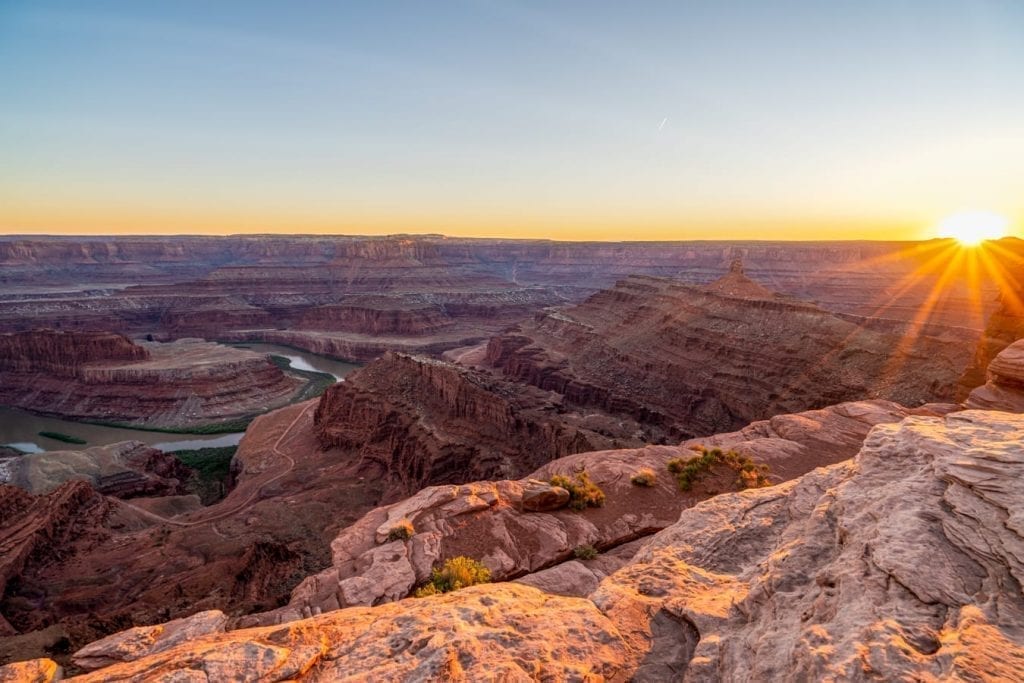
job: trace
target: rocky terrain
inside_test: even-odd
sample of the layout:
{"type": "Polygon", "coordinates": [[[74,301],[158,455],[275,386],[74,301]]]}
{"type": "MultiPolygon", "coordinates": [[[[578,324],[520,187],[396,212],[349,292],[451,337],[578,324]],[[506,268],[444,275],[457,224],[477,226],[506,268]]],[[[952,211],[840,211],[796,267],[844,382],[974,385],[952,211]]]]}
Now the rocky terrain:
{"type": "Polygon", "coordinates": [[[1011,344],[1002,350],[987,366],[988,380],[984,385],[973,390],[966,400],[966,406],[970,408],[1000,410],[1024,414],[1024,338],[1011,344]]]}
{"type": "Polygon", "coordinates": [[[642,443],[637,438],[616,440],[602,425],[616,425],[616,432],[625,432],[612,417],[588,420],[567,413],[559,395],[499,379],[490,374],[448,362],[416,356],[389,353],[327,390],[315,413],[315,431],[321,447],[343,449],[352,460],[358,460],[366,477],[384,483],[386,500],[409,496],[425,485],[522,476],[542,464],[565,454],[642,443]]]}
{"type": "MultiPolygon", "coordinates": [[[[1024,503],[1016,472],[1024,462],[1024,416],[971,410],[940,417],[914,417],[874,427],[855,459],[815,470],[779,486],[718,495],[689,508],[584,597],[557,596],[527,585],[500,583],[372,607],[345,607],[284,624],[233,630],[215,613],[161,629],[135,629],[82,650],[77,665],[102,668],[73,680],[208,679],[243,673],[251,680],[331,680],[341,677],[470,680],[501,674],[513,680],[847,680],[902,679],[1017,680],[1024,676],[1024,614],[1019,587],[1024,577],[1024,540],[1017,518],[1024,503]]],[[[13,666],[44,673],[55,668],[50,661],[37,661],[13,666]]]]}
{"type": "Polygon", "coordinates": [[[265,355],[195,339],[184,339],[169,343],[134,342],[114,333],[38,331],[0,334],[0,405],[7,405],[65,418],[100,421],[137,426],[183,429],[220,423],[250,416],[284,404],[295,398],[304,381],[286,374],[265,355]]]}
{"type": "Polygon", "coordinates": [[[550,309],[490,340],[482,366],[498,369],[505,378],[562,394],[566,402],[633,418],[646,429],[646,440],[661,442],[731,430],[775,414],[804,410],[860,398],[885,398],[910,406],[954,397],[957,380],[971,353],[970,341],[951,333],[939,334],[852,321],[811,304],[776,294],[746,276],[737,261],[729,274],[705,286],[688,286],[673,280],[635,276],[622,281],[577,306],[550,309]]]}
{"type": "Polygon", "coordinates": [[[960,381],[958,398],[963,399],[974,389],[985,382],[988,365],[1001,351],[1016,340],[1024,338],[1024,239],[1005,239],[998,242],[987,242],[975,257],[977,261],[976,269],[984,271],[986,278],[997,284],[996,307],[985,316],[986,324],[983,334],[979,338],[974,356],[960,381]]]}
{"type": "Polygon", "coordinates": [[[82,680],[393,679],[629,680],[1015,679],[1023,674],[1019,584],[1016,469],[1022,464],[1024,361],[1013,331],[1012,286],[972,289],[949,243],[745,243],[585,244],[420,238],[259,238],[0,238],[0,383],[0,394],[67,411],[116,410],[148,424],[247,417],[295,399],[298,382],[260,355],[187,337],[276,342],[369,363],[317,399],[283,406],[253,419],[233,459],[225,496],[205,507],[180,486],[189,475],[174,458],[137,444],[24,456],[0,451],[0,502],[0,680],[55,679],[59,663],[82,680]],[[495,582],[440,596],[410,598],[445,560],[459,556],[477,558],[495,582]],[[567,508],[583,475],[604,497],[597,507],[567,508]],[[707,454],[706,447],[726,450],[682,486],[678,464],[707,454]],[[77,331],[99,327],[164,342],[133,342],[117,333],[20,332],[44,324],[77,331]],[[966,405],[986,413],[947,403],[970,382],[982,367],[966,405]],[[999,288],[1001,310],[980,335],[999,288]],[[52,380],[28,382],[39,367],[52,380]]]}
{"type": "MultiPolygon", "coordinates": [[[[220,609],[236,617],[267,612],[262,621],[329,605],[340,581],[353,580],[369,598],[362,605],[403,596],[430,568],[431,559],[462,552],[486,559],[497,577],[543,581],[546,587],[586,585],[629,558],[630,541],[670,525],[682,509],[713,494],[733,488],[736,475],[725,469],[683,495],[664,466],[670,458],[693,453],[688,448],[657,446],[571,455],[528,473],[523,480],[430,488],[379,509],[389,490],[372,463],[338,448],[320,451],[313,430],[314,402],[302,403],[260,416],[249,428],[234,459],[235,485],[224,500],[203,509],[186,508],[166,521],[149,513],[160,508],[143,498],[108,503],[118,514],[131,516],[131,523],[98,521],[76,541],[63,544],[60,556],[41,554],[19,572],[18,583],[0,600],[0,612],[23,633],[51,627],[53,638],[67,637],[76,647],[118,629],[186,616],[202,609],[220,609]],[[574,472],[584,468],[608,495],[605,507],[584,512],[523,513],[516,510],[530,479],[574,472]],[[390,517],[409,515],[419,531],[410,548],[428,542],[424,554],[395,553],[395,544],[378,546],[378,529],[390,517]],[[571,567],[561,566],[559,578],[538,571],[566,563],[575,547],[589,542],[603,549],[599,562],[565,576],[571,567]],[[643,466],[659,471],[656,487],[642,489],[629,483],[629,476],[643,466]],[[382,571],[399,577],[404,584],[379,579],[382,571]]],[[[908,412],[891,403],[849,404],[792,418],[805,428],[762,438],[760,454],[773,453],[780,472],[802,471],[851,456],[873,424],[902,419],[908,412]],[[798,452],[800,465],[787,469],[782,462],[787,452],[798,452]]]]}
{"type": "Polygon", "coordinates": [[[0,461],[0,482],[7,483],[34,494],[46,494],[70,480],[87,481],[100,493],[121,498],[180,495],[185,493],[182,484],[192,475],[191,470],[174,457],[140,443],[129,441],[77,451],[61,450],[19,455],[0,461]]]}
{"type": "Polygon", "coordinates": [[[26,330],[44,326],[75,330],[101,329],[165,339],[186,337],[279,343],[352,360],[369,360],[389,350],[431,354],[481,341],[544,307],[577,301],[634,273],[668,277],[699,285],[724,273],[733,259],[742,257],[751,276],[776,291],[814,301],[827,310],[897,322],[913,320],[928,301],[930,326],[980,330],[998,289],[989,283],[979,295],[984,311],[975,311],[977,295],[967,284],[966,270],[953,278],[944,277],[949,268],[959,268],[955,249],[947,240],[922,243],[846,242],[775,243],[771,242],[563,243],[543,241],[481,240],[402,235],[386,237],[347,237],[277,236],[76,238],[70,237],[0,237],[0,331],[26,330]]]}
{"type": "MultiPolygon", "coordinates": [[[[607,552],[673,524],[681,510],[707,497],[736,488],[736,473],[720,466],[691,490],[681,493],[666,466],[671,459],[692,456],[697,442],[676,446],[657,446],[582,453],[560,458],[517,480],[428,487],[394,504],[376,509],[345,529],[332,541],[332,567],[297,586],[287,607],[259,617],[256,622],[269,623],[345,606],[366,605],[403,598],[429,578],[431,569],[446,558],[464,554],[482,560],[497,581],[531,575],[530,582],[551,589],[557,579],[558,593],[580,594],[573,584],[597,583],[585,565],[561,566],[555,576],[547,569],[570,562],[575,548],[588,544],[607,552]],[[581,513],[560,508],[546,509],[528,503],[546,490],[545,482],[555,475],[573,476],[584,471],[606,494],[604,506],[581,513]],[[407,543],[388,543],[388,532],[404,519],[417,531],[407,543]],[[657,475],[650,487],[632,484],[631,476],[644,468],[657,475]]],[[[888,401],[846,403],[816,411],[778,417],[740,432],[712,437],[701,444],[734,449],[770,465],[770,480],[789,480],[818,467],[845,460],[856,454],[872,426],[900,421],[913,413],[888,401]]],[[[912,412],[934,416],[954,406],[936,406],[912,412]]],[[[602,555],[605,570],[610,561],[602,555]]]]}
{"type": "Polygon", "coordinates": [[[753,420],[868,396],[895,398],[910,406],[950,397],[972,347],[954,335],[919,335],[905,345],[896,335],[842,319],[811,304],[776,295],[736,271],[706,286],[694,287],[663,279],[633,277],[577,306],[550,309],[475,348],[447,353],[455,361],[388,353],[327,390],[315,413],[315,430],[321,447],[339,449],[361,463],[361,474],[384,485],[386,502],[407,496],[430,484],[520,477],[547,462],[572,453],[663,443],[739,428],[753,420]]]}

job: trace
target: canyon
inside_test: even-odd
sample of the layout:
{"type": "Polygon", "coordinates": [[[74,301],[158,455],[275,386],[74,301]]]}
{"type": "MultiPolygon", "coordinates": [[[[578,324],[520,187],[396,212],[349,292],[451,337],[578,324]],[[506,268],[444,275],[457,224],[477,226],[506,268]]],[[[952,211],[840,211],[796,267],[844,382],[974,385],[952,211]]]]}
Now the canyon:
{"type": "MultiPolygon", "coordinates": [[[[644,242],[602,243],[453,238],[427,235],[382,237],[252,236],[206,237],[121,237],[114,241],[87,237],[0,236],[0,331],[27,330],[45,326],[76,330],[105,330],[166,340],[183,337],[279,343],[350,360],[367,361],[389,350],[436,355],[448,349],[482,342],[508,325],[548,306],[576,302],[633,274],[669,277],[693,284],[704,284],[723,274],[735,258],[742,258],[749,275],[773,290],[816,303],[826,310],[879,321],[912,322],[927,301],[929,326],[982,330],[986,316],[996,305],[997,287],[986,278],[977,293],[968,283],[951,242],[644,242]],[[952,267],[959,277],[946,277],[952,267]]],[[[1009,255],[1022,251],[1013,239],[1001,241],[1009,255]]]]}
{"type": "Polygon", "coordinates": [[[49,330],[0,334],[0,404],[72,419],[109,422],[127,426],[184,429],[225,423],[284,405],[297,396],[305,382],[284,372],[264,355],[196,339],[182,339],[167,343],[132,341],[122,335],[106,332],[61,332],[49,330]]]}
{"type": "Polygon", "coordinates": [[[689,286],[670,279],[633,276],[577,305],[543,312],[490,340],[482,365],[497,369],[504,377],[562,394],[569,403],[628,415],[647,427],[647,439],[662,442],[732,430],[775,414],[810,409],[859,398],[885,398],[910,406],[953,398],[958,379],[970,356],[970,340],[951,333],[936,335],[888,325],[879,328],[871,321],[855,323],[806,302],[778,295],[746,276],[738,260],[724,277],[704,286],[689,286]]]}
{"type": "MultiPolygon", "coordinates": [[[[141,628],[90,645],[77,661],[96,670],[70,679],[83,681],[223,677],[239,670],[258,680],[332,680],[341,676],[465,680],[499,674],[515,680],[594,680],[825,679],[864,680],[879,676],[1014,680],[1024,675],[1020,599],[1006,588],[1021,583],[1024,540],[1016,520],[1022,501],[1015,471],[1023,463],[1024,417],[1007,413],[965,410],[942,417],[914,417],[873,427],[855,459],[815,470],[782,485],[718,495],[689,508],[583,597],[558,596],[518,583],[484,584],[440,596],[407,599],[384,605],[337,609],[283,624],[227,630],[226,620],[209,612],[169,626],[168,631],[141,628]],[[979,514],[1005,516],[1013,523],[992,528],[979,520],[979,514]]],[[[57,670],[52,660],[34,661],[6,666],[8,673],[57,670]]]]}
{"type": "Polygon", "coordinates": [[[721,670],[737,677],[869,677],[872,671],[1020,673],[1018,618],[998,589],[1016,575],[1017,531],[972,527],[971,511],[992,520],[1015,506],[1011,464],[1019,457],[1024,372],[1012,289],[990,281],[974,290],[946,254],[948,243],[750,243],[582,244],[396,236],[387,238],[0,238],[5,290],[0,296],[1,402],[93,420],[103,410],[143,426],[185,427],[253,417],[230,464],[224,498],[205,506],[182,485],[196,474],[172,456],[136,443],[2,457],[0,563],[0,666],[0,680],[32,671],[56,681],[58,665],[88,681],[220,676],[243,670],[262,680],[330,679],[335,675],[472,679],[485,670],[520,678],[704,679],[721,670]],[[302,400],[300,381],[259,353],[193,338],[253,343],[276,342],[367,363],[317,398],[302,400]],[[496,583],[429,598],[410,598],[446,558],[478,558],[496,583]],[[603,491],[604,505],[573,511],[555,478],[583,475],[603,491]],[[730,453],[684,489],[670,468],[710,448],[730,453]],[[926,550],[943,559],[918,578],[906,574],[926,550]],[[396,634],[380,658],[369,651],[384,631],[396,634]],[[856,511],[865,507],[892,515],[892,524],[856,511]],[[742,477],[747,466],[765,474],[757,486],[742,477]],[[451,633],[455,647],[427,632],[451,633]],[[853,588],[862,572],[867,590],[853,588]]]}

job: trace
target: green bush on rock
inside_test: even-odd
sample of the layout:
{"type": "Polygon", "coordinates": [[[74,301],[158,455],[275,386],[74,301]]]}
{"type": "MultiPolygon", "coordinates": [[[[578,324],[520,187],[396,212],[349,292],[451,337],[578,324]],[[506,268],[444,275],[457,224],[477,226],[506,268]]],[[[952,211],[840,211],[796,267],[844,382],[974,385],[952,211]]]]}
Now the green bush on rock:
{"type": "Polygon", "coordinates": [[[490,570],[480,562],[465,556],[458,556],[446,560],[441,569],[434,568],[430,582],[422,586],[415,591],[415,597],[424,597],[437,594],[441,594],[478,584],[490,582],[490,570]]]}
{"type": "Polygon", "coordinates": [[[605,494],[595,483],[591,481],[587,472],[583,471],[576,474],[574,479],[561,475],[554,475],[549,482],[552,486],[557,486],[567,490],[570,494],[569,507],[580,512],[588,507],[602,507],[605,500],[605,494]]]}

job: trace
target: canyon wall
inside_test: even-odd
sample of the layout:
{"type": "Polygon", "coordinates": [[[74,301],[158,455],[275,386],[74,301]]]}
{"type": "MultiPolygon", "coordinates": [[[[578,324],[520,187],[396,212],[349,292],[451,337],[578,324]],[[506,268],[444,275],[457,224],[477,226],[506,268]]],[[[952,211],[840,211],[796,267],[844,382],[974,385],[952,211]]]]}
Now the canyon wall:
{"type": "Polygon", "coordinates": [[[150,342],[133,343],[120,335],[104,333],[43,331],[0,335],[0,347],[11,354],[0,361],[0,404],[66,418],[165,428],[188,428],[249,416],[286,403],[293,398],[304,382],[285,374],[264,355],[193,339],[185,339],[165,344],[150,342]]]}
{"type": "Polygon", "coordinates": [[[101,329],[167,339],[185,337],[266,340],[287,330],[292,343],[308,350],[331,349],[352,359],[374,358],[382,349],[434,353],[481,340],[545,307],[580,300],[626,276],[641,274],[670,277],[696,285],[719,277],[735,258],[743,258],[749,274],[775,290],[816,302],[826,310],[884,321],[904,322],[918,319],[926,302],[928,325],[979,331],[993,307],[998,285],[985,279],[977,292],[949,241],[909,242],[780,243],[762,242],[566,243],[535,241],[457,239],[426,235],[377,237],[272,236],[113,238],[0,237],[0,332],[48,326],[74,330],[101,329]]]}
{"type": "Polygon", "coordinates": [[[483,364],[501,372],[507,378],[561,394],[569,405],[592,407],[633,418],[648,428],[648,440],[676,440],[739,428],[754,420],[861,398],[885,398],[910,406],[953,398],[956,382],[969,357],[972,344],[955,332],[934,337],[909,324],[901,324],[898,334],[848,320],[806,302],[778,295],[747,277],[737,263],[734,270],[713,283],[697,287],[662,278],[633,276],[575,306],[548,310],[490,340],[483,364]]]}
{"type": "Polygon", "coordinates": [[[354,373],[324,393],[315,413],[316,433],[322,447],[342,449],[363,462],[366,474],[385,482],[387,500],[408,495],[427,485],[522,475],[549,460],[574,452],[613,446],[614,440],[565,417],[558,397],[537,389],[503,381],[493,375],[439,360],[390,353],[354,373]]]}
{"type": "Polygon", "coordinates": [[[145,348],[133,342],[123,335],[106,332],[85,332],[72,334],[43,329],[27,332],[0,335],[0,372],[44,373],[62,377],[77,377],[86,363],[123,361],[128,362],[145,360],[150,356],[145,348]]]}

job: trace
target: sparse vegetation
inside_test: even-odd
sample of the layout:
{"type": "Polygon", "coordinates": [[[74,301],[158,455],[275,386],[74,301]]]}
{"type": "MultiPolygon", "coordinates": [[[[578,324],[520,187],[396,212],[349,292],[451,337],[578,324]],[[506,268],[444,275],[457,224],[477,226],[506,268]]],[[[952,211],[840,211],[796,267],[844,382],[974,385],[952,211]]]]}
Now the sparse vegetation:
{"type": "Polygon", "coordinates": [[[86,440],[59,432],[49,431],[40,431],[37,435],[70,444],[82,445],[87,443],[86,440]]]}
{"type": "Polygon", "coordinates": [[[674,458],[667,463],[668,470],[675,475],[680,491],[688,492],[700,478],[710,472],[714,464],[724,464],[738,473],[737,485],[741,488],[757,488],[769,485],[767,465],[759,465],[749,458],[731,450],[723,452],[720,448],[708,448],[700,447],[699,454],[687,459],[681,458],[674,458]]]}
{"type": "Polygon", "coordinates": [[[592,544],[584,544],[573,549],[574,558],[586,561],[594,559],[600,553],[592,544]]]}
{"type": "Polygon", "coordinates": [[[574,510],[581,511],[589,507],[602,507],[605,500],[605,494],[589,477],[585,470],[576,474],[574,479],[561,475],[554,475],[549,482],[552,486],[556,486],[566,489],[570,494],[569,507],[574,510]]]}
{"type": "Polygon", "coordinates": [[[446,560],[441,569],[434,568],[430,582],[422,586],[415,591],[415,597],[424,597],[432,595],[445,593],[481,583],[488,583],[490,579],[490,570],[480,562],[465,556],[459,556],[446,560]]]}
{"type": "Polygon", "coordinates": [[[191,492],[199,496],[204,505],[209,505],[223,498],[226,492],[231,460],[237,450],[235,446],[173,451],[173,455],[184,464],[196,471],[196,477],[188,483],[187,487],[191,492]]]}
{"type": "Polygon", "coordinates": [[[194,434],[209,435],[244,432],[252,421],[258,415],[251,415],[215,423],[190,427],[164,427],[97,420],[82,420],[84,423],[123,429],[131,429],[141,431],[178,434],[194,434]]]}
{"type": "Polygon", "coordinates": [[[630,480],[633,485],[644,487],[652,487],[656,482],[657,476],[653,469],[647,468],[642,468],[631,476],[630,480]]]}
{"type": "Polygon", "coordinates": [[[415,532],[414,525],[407,519],[402,519],[393,527],[389,531],[387,537],[388,541],[407,540],[413,536],[415,532]]]}

